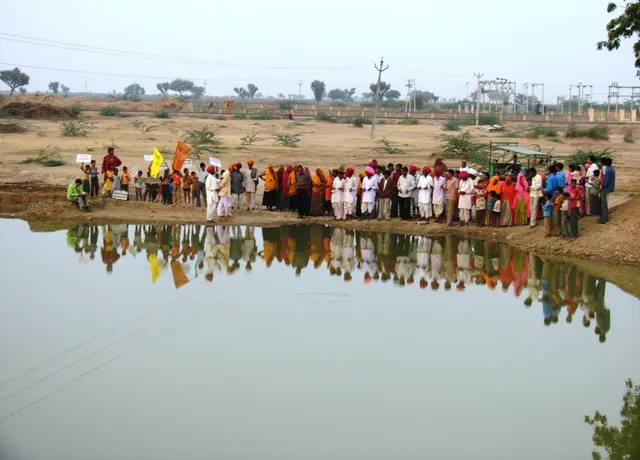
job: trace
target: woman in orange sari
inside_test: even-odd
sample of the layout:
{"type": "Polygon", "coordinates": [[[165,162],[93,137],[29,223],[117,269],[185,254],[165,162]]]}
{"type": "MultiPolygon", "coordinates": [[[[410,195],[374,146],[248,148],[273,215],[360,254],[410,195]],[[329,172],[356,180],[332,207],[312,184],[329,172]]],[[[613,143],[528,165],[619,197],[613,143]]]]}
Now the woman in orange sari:
{"type": "Polygon", "coordinates": [[[312,191],[310,215],[313,216],[320,216],[324,215],[325,199],[326,179],[321,169],[317,168],[315,173],[312,177],[312,191]]]}
{"type": "Polygon", "coordinates": [[[504,182],[502,183],[501,204],[500,226],[505,227],[512,226],[515,214],[515,184],[510,175],[507,175],[504,182]]]}
{"type": "Polygon", "coordinates": [[[267,168],[263,174],[259,176],[265,183],[264,187],[264,191],[262,203],[263,206],[266,206],[269,211],[273,211],[276,206],[277,208],[277,184],[278,186],[276,173],[271,163],[267,168]]]}
{"type": "Polygon", "coordinates": [[[282,211],[286,211],[290,209],[290,197],[289,193],[290,185],[290,173],[294,170],[290,164],[282,173],[282,186],[280,207],[282,211]]]}
{"type": "Polygon", "coordinates": [[[298,208],[298,198],[297,193],[298,187],[296,177],[296,172],[292,165],[287,167],[288,180],[289,188],[288,186],[289,202],[289,211],[296,212],[298,208]]]}
{"type": "Polygon", "coordinates": [[[326,180],[324,210],[325,214],[330,216],[332,208],[331,201],[332,192],[333,186],[333,175],[331,170],[329,170],[329,174],[325,176],[326,180]]]}
{"type": "MultiPolygon", "coordinates": [[[[497,171],[489,181],[488,186],[487,184],[486,190],[487,202],[491,191],[495,191],[497,194],[501,194],[500,177],[499,173],[497,171]]],[[[485,225],[488,226],[489,224],[489,220],[491,216],[491,211],[487,209],[485,220],[485,225]]]]}

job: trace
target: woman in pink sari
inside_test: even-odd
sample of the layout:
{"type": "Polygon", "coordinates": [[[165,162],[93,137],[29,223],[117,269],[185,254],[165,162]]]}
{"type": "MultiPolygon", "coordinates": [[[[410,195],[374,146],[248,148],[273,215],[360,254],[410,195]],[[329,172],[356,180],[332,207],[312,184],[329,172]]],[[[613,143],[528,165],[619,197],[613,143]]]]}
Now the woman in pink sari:
{"type": "Polygon", "coordinates": [[[529,185],[526,179],[524,172],[520,172],[517,177],[515,191],[515,225],[525,225],[529,222],[530,214],[530,198],[528,189],[529,185]]]}

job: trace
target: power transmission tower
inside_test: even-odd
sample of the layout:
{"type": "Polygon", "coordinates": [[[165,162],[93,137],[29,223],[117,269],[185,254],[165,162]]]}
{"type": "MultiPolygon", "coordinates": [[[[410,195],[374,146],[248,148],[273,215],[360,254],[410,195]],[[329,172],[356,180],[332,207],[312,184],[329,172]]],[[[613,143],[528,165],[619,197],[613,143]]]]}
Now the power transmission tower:
{"type": "Polygon", "coordinates": [[[541,86],[541,105],[540,103],[541,110],[541,114],[544,115],[545,113],[544,91],[544,83],[533,83],[531,84],[532,92],[532,97],[535,102],[535,88],[539,86],[540,88],[541,86]]]}
{"type": "Polygon", "coordinates": [[[303,82],[304,81],[300,80],[298,82],[299,89],[298,93],[299,99],[301,95],[301,88],[303,84],[303,82]]]}
{"type": "Polygon", "coordinates": [[[375,63],[374,67],[378,72],[378,76],[376,90],[376,102],[374,112],[374,116],[372,122],[371,134],[371,138],[373,138],[375,134],[375,130],[378,110],[380,97],[380,90],[381,78],[382,72],[386,71],[389,67],[388,65],[384,68],[384,62],[382,57],[381,59],[379,68],[375,63]]]}
{"type": "Polygon", "coordinates": [[[474,73],[474,75],[477,79],[476,101],[476,126],[479,126],[480,102],[480,96],[482,92],[481,87],[481,79],[484,74],[482,73],[474,73]]]}
{"type": "MultiPolygon", "coordinates": [[[[408,79],[406,84],[407,90],[407,97],[405,105],[405,112],[411,113],[412,98],[412,92],[413,84],[411,79],[408,79]]],[[[415,104],[414,106],[414,112],[415,110],[415,104]]]]}

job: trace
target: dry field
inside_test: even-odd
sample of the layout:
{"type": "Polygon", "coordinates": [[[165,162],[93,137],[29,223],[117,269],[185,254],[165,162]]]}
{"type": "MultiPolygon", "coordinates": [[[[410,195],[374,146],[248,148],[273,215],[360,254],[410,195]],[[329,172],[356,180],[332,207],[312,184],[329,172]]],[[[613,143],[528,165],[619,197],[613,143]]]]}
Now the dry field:
{"type": "MultiPolygon", "coordinates": [[[[142,155],[153,153],[153,146],[173,151],[186,130],[207,127],[216,130],[224,148],[218,156],[225,165],[231,162],[253,159],[260,171],[270,162],[276,166],[297,163],[308,165],[312,170],[317,167],[327,168],[345,165],[362,168],[374,157],[381,163],[396,162],[420,165],[432,165],[440,148],[443,135],[456,134],[442,131],[442,122],[422,122],[418,125],[383,124],[376,127],[376,139],[370,139],[370,127],[357,128],[347,124],[337,124],[308,120],[291,121],[285,120],[219,120],[180,116],[166,120],[147,117],[115,118],[89,114],[84,119],[95,124],[86,137],[61,137],[58,122],[42,120],[25,120],[16,122],[28,129],[22,134],[0,134],[0,182],[20,182],[39,181],[50,184],[65,185],[80,174],[75,161],[76,153],[90,153],[99,164],[108,146],[115,145],[117,154],[126,166],[146,170],[148,165],[142,155]],[[36,156],[39,150],[48,147],[58,149],[66,165],[59,167],[45,167],[35,164],[20,164],[25,158],[36,156]],[[379,145],[374,141],[386,137],[408,153],[399,155],[387,155],[371,150],[379,145]],[[297,148],[275,146],[273,136],[277,133],[300,133],[301,140],[297,148]],[[255,131],[264,140],[246,147],[241,146],[241,137],[255,131]],[[131,121],[139,121],[147,125],[159,125],[157,129],[146,134],[132,125],[131,121]]],[[[614,151],[620,191],[640,191],[640,177],[634,173],[634,167],[640,163],[640,128],[611,127],[610,141],[598,141],[586,138],[568,139],[562,135],[566,125],[557,125],[560,131],[559,142],[545,138],[535,139],[504,138],[501,133],[487,133],[474,127],[468,128],[476,142],[513,141],[525,146],[536,144],[546,151],[553,149],[554,154],[567,155],[582,147],[602,148],[611,147],[614,151]],[[623,129],[632,129],[638,142],[630,144],[623,141],[623,129]]],[[[527,125],[519,123],[506,127],[521,131],[527,125]]],[[[459,164],[458,160],[450,159],[446,162],[454,167],[459,164]]]]}

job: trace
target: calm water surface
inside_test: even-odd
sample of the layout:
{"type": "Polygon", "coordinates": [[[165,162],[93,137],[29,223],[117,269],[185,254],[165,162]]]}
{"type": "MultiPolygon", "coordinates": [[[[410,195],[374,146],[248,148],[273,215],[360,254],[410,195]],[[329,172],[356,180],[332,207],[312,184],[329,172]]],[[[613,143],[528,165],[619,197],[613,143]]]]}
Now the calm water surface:
{"type": "Polygon", "coordinates": [[[616,423],[626,378],[640,379],[640,300],[567,264],[551,263],[507,246],[454,237],[431,238],[333,229],[325,226],[248,229],[244,227],[146,226],[76,227],[68,231],[33,233],[25,222],[1,220],[0,290],[0,459],[81,459],[481,459],[589,459],[592,433],[582,418],[599,408],[616,423]]]}

